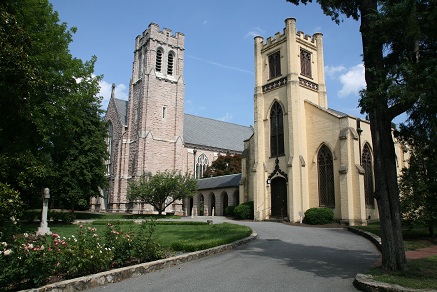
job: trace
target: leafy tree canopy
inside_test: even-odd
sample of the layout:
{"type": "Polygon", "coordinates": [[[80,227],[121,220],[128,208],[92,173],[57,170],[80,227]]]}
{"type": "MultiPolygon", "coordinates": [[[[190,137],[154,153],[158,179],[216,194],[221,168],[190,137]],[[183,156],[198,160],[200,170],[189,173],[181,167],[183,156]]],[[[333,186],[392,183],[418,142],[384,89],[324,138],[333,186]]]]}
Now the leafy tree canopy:
{"type": "Polygon", "coordinates": [[[90,196],[98,194],[97,189],[105,185],[103,163],[107,155],[104,140],[106,132],[99,107],[101,98],[97,96],[99,89],[98,83],[101,77],[93,75],[96,57],[87,62],[72,57],[68,47],[76,30],[75,28],[68,29],[66,23],[60,23],[58,15],[47,0],[25,0],[21,1],[5,0],[0,3],[0,168],[0,182],[8,183],[13,189],[18,190],[27,206],[39,201],[43,187],[49,187],[53,198],[60,203],[66,197],[70,208],[73,200],[77,200],[78,196],[88,201],[90,196]]]}
{"type": "Polygon", "coordinates": [[[226,155],[219,155],[217,159],[212,162],[211,166],[208,167],[204,173],[203,177],[213,177],[225,175],[241,173],[241,154],[231,154],[227,153],[226,155]]]}
{"type": "Polygon", "coordinates": [[[197,189],[197,180],[189,175],[183,175],[178,172],[164,171],[166,172],[157,172],[154,176],[150,173],[140,177],[129,182],[128,199],[132,201],[137,200],[152,205],[160,214],[175,201],[191,197],[194,195],[197,189]]]}

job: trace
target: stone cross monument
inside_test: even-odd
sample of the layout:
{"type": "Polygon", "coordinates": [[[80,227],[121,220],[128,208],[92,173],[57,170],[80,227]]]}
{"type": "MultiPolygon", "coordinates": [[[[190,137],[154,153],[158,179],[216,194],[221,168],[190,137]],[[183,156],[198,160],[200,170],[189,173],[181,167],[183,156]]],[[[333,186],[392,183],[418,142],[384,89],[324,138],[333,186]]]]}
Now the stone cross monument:
{"type": "Polygon", "coordinates": [[[48,226],[47,220],[48,208],[48,202],[50,197],[49,188],[45,188],[44,191],[43,205],[41,223],[39,229],[38,227],[37,235],[41,235],[52,234],[49,227],[48,226]]]}

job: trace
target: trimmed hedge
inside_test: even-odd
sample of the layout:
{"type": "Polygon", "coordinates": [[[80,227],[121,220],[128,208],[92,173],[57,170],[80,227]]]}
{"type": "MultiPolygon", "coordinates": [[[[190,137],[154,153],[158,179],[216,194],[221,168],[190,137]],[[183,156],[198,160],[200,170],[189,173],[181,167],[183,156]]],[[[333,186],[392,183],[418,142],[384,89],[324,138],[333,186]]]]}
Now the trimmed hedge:
{"type": "MultiPolygon", "coordinates": [[[[75,218],[75,214],[69,211],[65,212],[53,210],[51,210],[49,208],[48,212],[47,217],[49,221],[58,222],[60,221],[64,223],[70,223],[74,222],[75,218]]],[[[41,209],[31,209],[29,210],[25,210],[22,215],[20,219],[31,223],[35,221],[36,220],[41,221],[42,211],[41,209]]]]}
{"type": "Polygon", "coordinates": [[[332,223],[334,222],[334,213],[332,209],[330,208],[311,208],[306,211],[305,210],[304,218],[303,222],[307,224],[314,225],[322,225],[332,223]]]}
{"type": "Polygon", "coordinates": [[[254,202],[252,201],[248,202],[246,202],[239,205],[235,207],[233,213],[236,219],[248,219],[253,220],[254,218],[254,202]]]}
{"type": "Polygon", "coordinates": [[[225,216],[232,216],[230,217],[234,216],[234,210],[236,207],[237,206],[234,205],[226,207],[225,212],[225,216]]]}

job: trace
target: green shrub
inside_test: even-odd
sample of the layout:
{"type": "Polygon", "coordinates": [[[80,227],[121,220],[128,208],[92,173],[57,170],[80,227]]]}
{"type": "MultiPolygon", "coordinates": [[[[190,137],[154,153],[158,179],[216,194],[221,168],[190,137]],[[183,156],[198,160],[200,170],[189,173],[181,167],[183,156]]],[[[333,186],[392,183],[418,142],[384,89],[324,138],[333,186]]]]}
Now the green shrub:
{"type": "Polygon", "coordinates": [[[311,208],[306,211],[305,210],[304,219],[304,223],[314,225],[322,225],[326,224],[333,223],[334,219],[334,213],[332,209],[330,208],[311,208]]]}
{"type": "Polygon", "coordinates": [[[235,207],[234,212],[233,210],[234,216],[238,219],[251,219],[251,221],[254,217],[254,205],[253,201],[249,201],[251,202],[246,202],[239,205],[235,207]]]}
{"type": "Polygon", "coordinates": [[[36,220],[40,220],[42,215],[42,210],[40,209],[30,209],[23,211],[23,212],[20,218],[20,219],[30,223],[35,221],[36,220]]]}
{"type": "Polygon", "coordinates": [[[7,184],[0,183],[0,237],[1,241],[5,240],[12,236],[17,230],[16,226],[18,217],[21,215],[22,204],[23,204],[20,198],[20,194],[18,191],[14,190],[7,184]]]}
{"type": "Polygon", "coordinates": [[[234,205],[226,207],[225,212],[225,216],[232,216],[230,217],[234,216],[234,210],[236,207],[237,206],[234,205]]]}

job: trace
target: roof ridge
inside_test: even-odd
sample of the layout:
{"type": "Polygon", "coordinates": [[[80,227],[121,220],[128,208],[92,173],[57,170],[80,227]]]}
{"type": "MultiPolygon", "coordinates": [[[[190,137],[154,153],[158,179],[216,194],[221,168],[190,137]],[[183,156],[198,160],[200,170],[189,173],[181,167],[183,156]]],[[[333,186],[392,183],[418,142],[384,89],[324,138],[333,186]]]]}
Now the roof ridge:
{"type": "Polygon", "coordinates": [[[210,120],[218,122],[227,123],[225,124],[230,124],[243,127],[250,128],[250,126],[247,126],[235,123],[224,121],[217,119],[215,119],[207,117],[200,116],[187,113],[184,113],[184,115],[187,115],[199,118],[210,120]]]}

